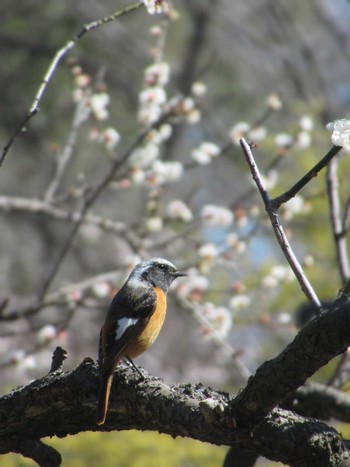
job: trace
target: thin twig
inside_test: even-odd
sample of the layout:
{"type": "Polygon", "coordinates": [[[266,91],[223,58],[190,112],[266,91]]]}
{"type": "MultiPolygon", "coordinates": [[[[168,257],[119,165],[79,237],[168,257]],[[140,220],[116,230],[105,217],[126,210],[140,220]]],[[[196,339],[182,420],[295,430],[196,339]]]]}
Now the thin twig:
{"type": "Polygon", "coordinates": [[[321,170],[326,167],[329,163],[337,154],[340,151],[341,147],[337,146],[333,146],[324,158],[320,161],[308,172],[289,190],[281,195],[270,201],[273,205],[274,209],[278,210],[281,204],[285,203],[295,196],[312,178],[316,177],[321,170]]]}
{"type": "Polygon", "coordinates": [[[248,143],[242,138],[240,142],[246,159],[251,171],[253,179],[258,187],[261,196],[264,202],[266,210],[269,216],[272,226],[274,232],[282,251],[295,275],[303,291],[311,303],[315,305],[319,309],[321,309],[321,303],[306,276],[288,241],[283,228],[279,220],[278,211],[279,204],[276,206],[270,199],[267,189],[266,189],[250,147],[248,143]]]}
{"type": "Polygon", "coordinates": [[[334,159],[329,162],[327,173],[327,191],[330,208],[330,214],[333,234],[336,250],[339,272],[342,284],[344,285],[350,277],[350,271],[346,239],[344,233],[339,194],[339,185],[337,172],[338,164],[337,159],[334,159]]]}
{"type": "Polygon", "coordinates": [[[114,179],[119,170],[126,162],[135,149],[143,142],[149,133],[151,131],[158,128],[172,116],[173,112],[173,108],[171,106],[162,116],[147,129],[143,130],[135,140],[119,159],[114,159],[108,172],[96,186],[87,194],[80,212],[80,220],[75,225],[71,231],[54,263],[51,268],[47,276],[39,293],[39,300],[41,301],[47,292],[65,257],[70,249],[75,237],[84,221],[87,213],[100,195],[109,185],[114,179]]]}
{"type": "Polygon", "coordinates": [[[77,139],[78,131],[82,124],[88,116],[87,113],[89,112],[87,104],[87,98],[85,97],[78,102],[75,111],[71,128],[68,137],[67,142],[62,152],[58,156],[56,162],[56,169],[44,196],[44,200],[49,203],[52,201],[61,184],[69,163],[70,162],[77,139]]]}
{"type": "Polygon", "coordinates": [[[2,165],[8,152],[19,134],[24,130],[26,125],[39,110],[39,105],[54,74],[57,67],[63,58],[70,50],[74,48],[78,41],[87,33],[109,22],[114,21],[122,16],[132,12],[143,6],[144,2],[142,1],[128,6],[123,9],[116,12],[111,15],[92,22],[83,26],[79,33],[66,43],[64,47],[57,51],[47,70],[31,105],[30,109],[3,149],[0,159],[0,168],[2,165]]]}
{"type": "Polygon", "coordinates": [[[233,359],[237,372],[241,378],[242,382],[246,382],[251,374],[247,367],[244,364],[239,356],[240,352],[235,349],[224,339],[220,335],[215,329],[212,325],[209,320],[206,319],[195,304],[185,299],[181,298],[177,298],[182,307],[191,311],[194,318],[198,323],[208,329],[210,338],[214,342],[216,346],[225,351],[226,354],[233,359]]]}

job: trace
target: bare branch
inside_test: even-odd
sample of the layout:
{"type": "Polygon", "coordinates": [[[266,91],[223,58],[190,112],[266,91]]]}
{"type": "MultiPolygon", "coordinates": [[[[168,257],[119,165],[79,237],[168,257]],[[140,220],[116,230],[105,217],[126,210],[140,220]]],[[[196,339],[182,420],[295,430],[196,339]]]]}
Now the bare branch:
{"type": "Polygon", "coordinates": [[[339,272],[342,284],[345,284],[350,277],[350,268],[348,259],[348,255],[346,239],[344,231],[339,195],[339,185],[337,173],[338,163],[337,159],[334,159],[329,162],[327,173],[327,190],[330,209],[330,214],[334,240],[336,249],[339,272]]]}
{"type": "Polygon", "coordinates": [[[44,200],[48,203],[52,201],[61,183],[73,153],[77,138],[78,131],[87,116],[88,109],[87,104],[87,98],[83,97],[77,104],[71,128],[68,137],[67,142],[62,153],[57,156],[56,165],[56,169],[44,196],[44,200]]]}
{"type": "Polygon", "coordinates": [[[271,200],[262,178],[249,145],[243,138],[240,142],[246,159],[251,171],[254,182],[255,181],[265,205],[265,208],[270,218],[273,230],[283,253],[285,256],[299,283],[303,291],[309,300],[319,309],[321,308],[321,304],[316,294],[306,276],[297,258],[292,249],[282,226],[280,222],[277,210],[278,210],[279,204],[276,205],[275,200],[271,200]]]}
{"type": "Polygon", "coordinates": [[[306,379],[313,375],[318,369],[327,363],[333,358],[346,350],[350,343],[350,322],[349,305],[333,309],[312,320],[306,327],[302,329],[292,342],[286,347],[280,355],[260,366],[253,377],[249,379],[247,386],[234,400],[232,404],[232,413],[239,418],[262,418],[281,402],[289,394],[305,383],[306,379]]]}
{"type": "Polygon", "coordinates": [[[324,158],[319,162],[308,172],[288,191],[272,200],[271,201],[274,209],[278,210],[281,205],[289,200],[295,196],[312,178],[316,177],[321,170],[326,167],[329,163],[338,153],[342,148],[338,146],[333,146],[324,158]]]}
{"type": "Polygon", "coordinates": [[[97,20],[83,26],[81,30],[56,53],[47,70],[36,94],[33,102],[27,114],[5,146],[0,157],[0,167],[1,167],[9,150],[20,133],[24,131],[25,127],[34,115],[38,112],[40,103],[53,76],[58,66],[62,59],[69,51],[73,49],[79,40],[87,33],[109,22],[114,21],[120,17],[133,12],[145,4],[142,1],[128,6],[110,15],[97,20]]]}

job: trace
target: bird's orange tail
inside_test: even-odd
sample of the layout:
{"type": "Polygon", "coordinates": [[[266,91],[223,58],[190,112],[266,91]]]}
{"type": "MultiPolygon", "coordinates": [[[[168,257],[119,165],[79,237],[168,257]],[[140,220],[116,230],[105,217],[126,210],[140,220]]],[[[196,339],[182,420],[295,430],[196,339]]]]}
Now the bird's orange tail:
{"type": "Polygon", "coordinates": [[[113,372],[112,374],[102,375],[100,379],[100,384],[98,400],[97,409],[97,419],[96,421],[98,425],[102,425],[105,422],[108,405],[110,392],[111,387],[113,378],[113,372]]]}

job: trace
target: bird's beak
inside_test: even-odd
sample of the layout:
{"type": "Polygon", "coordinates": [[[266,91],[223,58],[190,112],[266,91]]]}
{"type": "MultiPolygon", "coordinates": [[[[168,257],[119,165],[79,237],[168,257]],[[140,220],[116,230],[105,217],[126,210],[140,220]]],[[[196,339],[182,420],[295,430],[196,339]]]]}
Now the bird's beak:
{"type": "Polygon", "coordinates": [[[172,276],[178,277],[187,276],[187,273],[178,271],[171,273],[174,275],[172,276]]]}

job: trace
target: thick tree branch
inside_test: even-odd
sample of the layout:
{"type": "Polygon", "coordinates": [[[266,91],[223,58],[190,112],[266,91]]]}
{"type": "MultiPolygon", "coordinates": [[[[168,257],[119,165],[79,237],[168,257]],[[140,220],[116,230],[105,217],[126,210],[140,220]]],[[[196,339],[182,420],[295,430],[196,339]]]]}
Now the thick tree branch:
{"type": "Polygon", "coordinates": [[[232,402],[231,407],[233,416],[239,420],[258,419],[265,416],[285,398],[299,387],[321,367],[327,363],[333,358],[346,350],[350,344],[350,305],[343,306],[324,313],[310,322],[306,327],[302,329],[292,342],[275,358],[266,362],[258,368],[255,375],[250,378],[246,387],[232,402]]]}
{"type": "MultiPolygon", "coordinates": [[[[98,382],[96,364],[89,358],[73,371],[64,373],[55,372],[0,399],[0,451],[4,453],[9,442],[15,451],[14,440],[27,439],[39,440],[43,437],[56,435],[63,436],[89,430],[94,431],[101,429],[106,431],[130,429],[151,430],[167,433],[173,436],[185,436],[219,445],[236,445],[244,449],[250,449],[269,458],[297,466],[314,465],[315,458],[319,466],[341,465],[349,454],[349,446],[334,429],[319,421],[276,408],[277,404],[281,402],[319,368],[336,355],[342,353],[350,342],[350,306],[346,305],[317,317],[300,332],[292,343],[275,359],[264,363],[250,379],[246,388],[233,399],[227,394],[215,391],[200,384],[189,384],[170,386],[155,378],[150,377],[145,381],[139,381],[136,372],[127,367],[118,369],[112,390],[110,406],[106,423],[102,428],[97,426],[95,422],[98,382]]],[[[349,413],[348,396],[335,400],[334,393],[325,391],[325,397],[330,397],[335,405],[340,405],[343,411],[349,413]]],[[[330,415],[336,415],[335,408],[325,410],[330,415]]]]}

